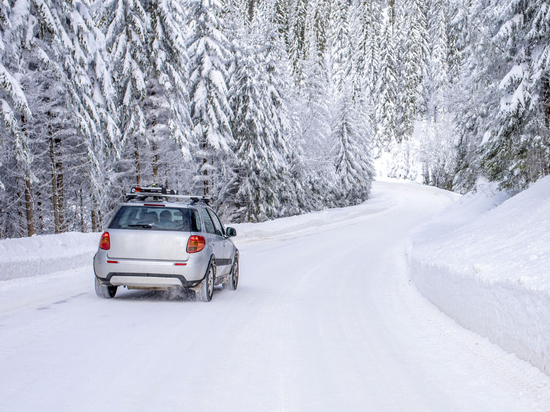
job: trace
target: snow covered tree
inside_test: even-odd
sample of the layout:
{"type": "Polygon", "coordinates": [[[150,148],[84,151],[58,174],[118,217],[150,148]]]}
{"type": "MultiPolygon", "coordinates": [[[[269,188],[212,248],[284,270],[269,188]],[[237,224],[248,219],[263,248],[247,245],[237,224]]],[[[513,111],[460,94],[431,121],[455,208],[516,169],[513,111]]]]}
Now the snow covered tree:
{"type": "Polygon", "coordinates": [[[332,54],[332,79],[336,100],[335,115],[332,127],[332,134],[338,148],[338,153],[336,159],[336,173],[340,183],[340,195],[338,202],[342,205],[357,204],[367,199],[369,195],[374,172],[369,144],[370,137],[362,118],[356,108],[353,96],[352,72],[354,51],[349,29],[349,6],[347,0],[340,0],[334,5],[333,14],[333,30],[331,38],[332,54]]]}
{"type": "Polygon", "coordinates": [[[547,115],[548,89],[545,50],[548,40],[545,21],[547,7],[545,2],[534,1],[526,2],[511,0],[505,2],[491,1],[474,1],[469,8],[455,6],[457,10],[455,19],[461,26],[470,28],[465,37],[459,37],[459,50],[461,49],[466,63],[461,74],[455,107],[458,107],[457,123],[459,135],[457,184],[463,190],[473,186],[478,175],[483,174],[507,188],[520,190],[539,177],[548,174],[549,150],[547,115]]]}
{"type": "Polygon", "coordinates": [[[167,172],[174,169],[173,161],[180,165],[191,160],[192,140],[190,129],[191,120],[189,115],[187,37],[188,17],[183,3],[173,0],[153,0],[149,1],[133,0],[112,0],[100,5],[98,11],[110,56],[109,70],[117,87],[119,122],[123,135],[124,150],[122,155],[123,159],[116,164],[117,186],[128,186],[132,184],[173,182],[178,174],[168,177],[167,172]],[[172,153],[174,143],[179,153],[172,153]]]}
{"type": "Polygon", "coordinates": [[[325,2],[320,2],[312,7],[310,22],[314,23],[308,31],[309,36],[307,57],[304,63],[304,82],[301,91],[301,106],[297,116],[300,122],[301,138],[301,146],[303,151],[304,161],[303,181],[307,194],[307,206],[304,206],[305,210],[315,210],[325,207],[334,207],[335,188],[337,184],[334,161],[336,154],[331,132],[333,99],[330,86],[331,82],[326,56],[326,33],[317,31],[315,25],[322,28],[325,23],[320,22],[316,19],[327,17],[318,9],[326,7],[325,2]]]}
{"type": "Polygon", "coordinates": [[[136,183],[141,184],[141,168],[139,150],[139,140],[146,137],[146,119],[143,109],[144,102],[147,95],[146,78],[150,68],[149,61],[148,35],[151,25],[150,17],[140,0],[112,0],[104,3],[99,11],[101,15],[101,27],[105,34],[105,39],[110,59],[109,70],[117,87],[117,103],[120,128],[123,133],[122,138],[123,145],[127,145],[130,139],[134,139],[134,147],[136,183]]]}
{"type": "Polygon", "coordinates": [[[426,108],[426,115],[434,122],[438,122],[438,116],[445,111],[443,93],[449,88],[449,68],[448,64],[449,50],[449,44],[447,35],[448,27],[446,2],[443,0],[429,0],[427,7],[429,11],[428,18],[429,42],[429,63],[425,80],[424,85],[426,108]]]}
{"type": "Polygon", "coordinates": [[[393,6],[389,5],[385,10],[382,30],[381,43],[384,45],[381,50],[379,74],[376,87],[377,102],[376,111],[376,144],[378,153],[385,149],[388,149],[394,142],[398,142],[402,139],[397,133],[397,127],[398,81],[396,69],[396,51],[394,21],[394,11],[393,6]]]}
{"type": "Polygon", "coordinates": [[[307,31],[308,4],[308,0],[293,0],[290,4],[289,25],[289,29],[287,37],[288,49],[288,53],[293,75],[296,83],[299,85],[303,79],[303,65],[307,51],[307,31]]]}
{"type": "Polygon", "coordinates": [[[400,144],[393,146],[391,153],[391,158],[388,170],[388,176],[393,178],[409,180],[415,180],[417,176],[416,166],[413,147],[411,140],[403,140],[400,144]]]}
{"type": "MultiPolygon", "coordinates": [[[[35,232],[34,203],[33,183],[37,180],[32,171],[33,157],[30,150],[29,139],[27,131],[27,123],[31,118],[31,113],[29,109],[26,97],[22,89],[18,78],[24,70],[20,56],[21,50],[25,47],[27,31],[36,21],[29,17],[29,4],[23,1],[12,6],[7,2],[3,2],[0,8],[0,29],[2,35],[0,39],[0,99],[4,139],[9,141],[12,146],[18,172],[23,181],[23,185],[26,222],[26,236],[32,236],[35,232]]],[[[0,179],[0,189],[4,189],[4,185],[0,179]]],[[[5,140],[3,145],[9,144],[5,140]]]]}
{"type": "Polygon", "coordinates": [[[296,214],[303,210],[302,203],[304,197],[301,188],[303,177],[299,175],[301,164],[300,155],[296,156],[299,145],[292,146],[288,139],[293,130],[288,113],[289,109],[288,96],[292,93],[286,64],[288,60],[283,42],[277,28],[271,21],[271,10],[261,7],[257,11],[252,22],[239,30],[241,35],[237,42],[241,47],[235,56],[233,73],[230,92],[233,115],[232,126],[235,143],[233,147],[237,160],[235,171],[235,177],[232,182],[234,197],[237,207],[234,218],[240,221],[260,221],[286,215],[296,214]]]}
{"type": "Polygon", "coordinates": [[[308,46],[308,54],[314,45],[319,55],[323,55],[328,51],[328,47],[330,28],[331,4],[329,0],[313,0],[309,2],[307,24],[307,36],[314,41],[310,40],[308,46]]]}
{"type": "Polygon", "coordinates": [[[400,88],[397,121],[398,134],[403,141],[411,138],[414,128],[414,121],[418,119],[424,104],[422,100],[422,84],[426,74],[426,68],[428,60],[428,35],[424,11],[425,7],[423,0],[404,0],[397,9],[397,18],[400,36],[398,67],[400,88]]]}
{"type": "Polygon", "coordinates": [[[102,35],[96,28],[86,3],[45,2],[37,1],[34,5],[38,22],[36,30],[38,41],[34,40],[31,55],[41,67],[52,68],[66,89],[66,103],[70,110],[87,157],[85,172],[88,176],[89,188],[92,199],[92,218],[95,222],[94,229],[98,231],[100,227],[99,211],[105,198],[106,175],[110,153],[119,151],[118,136],[114,110],[113,93],[108,75],[105,71],[103,41],[102,35]]]}
{"type": "Polygon", "coordinates": [[[231,105],[233,109],[234,116],[232,120],[233,134],[235,141],[235,154],[237,158],[236,179],[235,183],[238,188],[234,200],[237,206],[237,210],[233,217],[238,221],[262,221],[279,216],[280,211],[279,182],[286,167],[283,156],[278,152],[274,139],[273,132],[277,133],[270,124],[269,113],[270,98],[268,94],[270,85],[266,81],[266,75],[258,57],[259,51],[257,47],[250,47],[239,58],[231,87],[231,105]]]}
{"type": "Polygon", "coordinates": [[[190,137],[187,131],[190,125],[189,108],[189,99],[187,89],[187,74],[186,69],[188,61],[186,46],[186,34],[183,29],[187,23],[183,5],[177,0],[156,0],[150,2],[149,7],[151,18],[151,35],[149,39],[151,52],[150,60],[153,64],[154,72],[147,78],[148,96],[145,102],[147,109],[147,123],[148,137],[156,141],[166,137],[171,137],[181,149],[185,158],[190,157],[190,137]]]}
{"type": "MultiPolygon", "coordinates": [[[[355,23],[354,32],[357,39],[356,54],[356,77],[359,78],[355,82],[361,85],[360,88],[364,93],[367,100],[374,101],[376,86],[379,74],[378,72],[380,65],[380,43],[382,16],[380,0],[357,0],[354,10],[355,14],[353,22],[355,23]]],[[[373,106],[373,101],[368,104],[373,106]]]]}
{"type": "Polygon", "coordinates": [[[189,5],[191,20],[192,35],[188,44],[188,52],[190,60],[189,67],[190,76],[189,83],[193,136],[199,147],[195,155],[200,165],[197,178],[202,184],[202,190],[206,196],[213,195],[215,180],[221,169],[220,161],[227,152],[233,141],[230,124],[232,114],[228,99],[228,75],[226,66],[230,57],[229,52],[230,46],[226,37],[223,33],[223,23],[221,19],[222,6],[220,0],[192,0],[189,5]]]}
{"type": "Polygon", "coordinates": [[[522,2],[515,0],[510,0],[502,4],[495,5],[486,12],[495,30],[493,41],[499,48],[506,51],[508,72],[499,79],[500,108],[495,123],[491,128],[480,148],[481,157],[480,162],[489,179],[500,182],[502,187],[521,190],[540,177],[550,173],[550,112],[548,108],[550,93],[549,72],[547,62],[548,58],[549,32],[547,26],[547,17],[548,5],[544,2],[522,2]]]}

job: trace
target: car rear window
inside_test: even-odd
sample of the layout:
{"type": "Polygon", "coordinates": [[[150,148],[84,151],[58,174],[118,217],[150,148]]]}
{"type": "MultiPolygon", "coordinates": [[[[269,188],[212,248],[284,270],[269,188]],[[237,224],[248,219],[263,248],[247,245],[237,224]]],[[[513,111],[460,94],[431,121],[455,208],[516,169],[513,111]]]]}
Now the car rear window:
{"type": "Polygon", "coordinates": [[[108,227],[115,229],[155,230],[182,231],[190,231],[190,218],[189,209],[185,208],[161,207],[133,206],[122,206],[118,211],[108,227]]]}

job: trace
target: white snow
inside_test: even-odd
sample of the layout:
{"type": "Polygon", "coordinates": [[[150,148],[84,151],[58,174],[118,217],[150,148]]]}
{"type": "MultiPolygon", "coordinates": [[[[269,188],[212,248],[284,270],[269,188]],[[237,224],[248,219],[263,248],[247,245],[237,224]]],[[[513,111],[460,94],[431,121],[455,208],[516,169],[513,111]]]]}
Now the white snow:
{"type": "Polygon", "coordinates": [[[459,323],[496,343],[508,351],[515,354],[550,374],[550,177],[538,181],[527,190],[513,197],[504,192],[500,192],[490,185],[481,185],[476,194],[466,196],[441,214],[435,220],[419,229],[411,236],[410,253],[410,267],[411,277],[421,292],[440,309],[459,323]]]}
{"type": "Polygon", "coordinates": [[[30,238],[0,240],[0,281],[47,274],[64,270],[74,269],[91,264],[93,255],[97,249],[99,240],[100,234],[64,233],[65,234],[36,236],[30,238]]]}
{"type": "MultiPolygon", "coordinates": [[[[427,301],[408,278],[406,252],[408,234],[457,199],[451,193],[413,183],[376,182],[372,199],[361,205],[257,224],[235,225],[240,235],[235,239],[241,252],[241,278],[238,291],[216,289],[212,303],[197,303],[184,294],[120,290],[112,301],[95,297],[91,262],[99,234],[66,234],[0,242],[1,270],[14,265],[15,258],[34,267],[34,276],[0,282],[0,410],[111,411],[389,411],[460,411],[511,412],[550,411],[550,377],[471,331],[462,328],[427,301]],[[67,262],[78,267],[79,255],[87,255],[78,268],[60,271],[67,262]]],[[[441,262],[427,251],[450,233],[463,240],[470,218],[479,215],[477,243],[500,219],[515,217],[514,228],[521,228],[519,207],[538,204],[544,214],[546,180],[531,189],[515,198],[478,196],[461,200],[436,220],[415,233],[409,244],[415,276],[423,293],[426,279],[415,270],[430,262],[441,262]]],[[[499,280],[492,268],[501,262],[477,258],[469,267],[477,284],[484,272],[499,280]]],[[[537,289],[525,288],[545,283],[523,270],[521,276],[525,285],[513,287],[519,299],[537,289]]],[[[547,261],[541,244],[536,243],[520,262],[535,266],[547,261]]],[[[519,257],[511,242],[518,232],[507,230],[504,244],[519,257]]],[[[447,256],[450,263],[461,261],[455,256],[447,256]]],[[[515,306],[516,311],[533,309],[527,306],[515,306]]],[[[463,284],[453,283],[458,295],[463,284]]],[[[535,228],[543,235],[544,223],[535,228]]],[[[428,277],[437,278],[429,266],[428,277]]]]}
{"type": "Polygon", "coordinates": [[[524,66],[526,65],[514,65],[512,68],[505,76],[501,81],[499,85],[499,89],[504,89],[510,85],[510,83],[514,84],[519,80],[523,79],[524,75],[524,66]]]}

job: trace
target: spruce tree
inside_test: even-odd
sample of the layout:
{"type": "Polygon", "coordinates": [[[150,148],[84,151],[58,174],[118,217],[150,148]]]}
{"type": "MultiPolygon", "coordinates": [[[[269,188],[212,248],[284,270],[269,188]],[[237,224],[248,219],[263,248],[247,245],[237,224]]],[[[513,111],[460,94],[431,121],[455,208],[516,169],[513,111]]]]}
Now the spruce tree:
{"type": "MultiPolygon", "coordinates": [[[[24,195],[26,226],[24,234],[28,236],[35,234],[34,204],[33,184],[37,180],[32,171],[33,156],[30,147],[27,125],[32,116],[28,106],[27,99],[17,79],[25,69],[21,60],[21,51],[26,46],[27,40],[25,34],[27,27],[31,28],[36,19],[30,18],[28,4],[24,7],[11,8],[9,2],[3,2],[0,8],[0,27],[2,35],[0,39],[0,99],[2,119],[2,134],[5,138],[0,137],[0,141],[5,145],[9,145],[16,163],[17,172],[23,183],[23,187],[19,189],[24,195]]],[[[6,188],[0,178],[0,191],[6,188]]]]}
{"type": "Polygon", "coordinates": [[[332,134],[338,149],[335,166],[337,176],[340,182],[338,202],[341,206],[360,203],[368,198],[374,174],[371,157],[368,132],[357,111],[353,97],[353,88],[352,84],[353,72],[353,44],[350,37],[349,16],[349,6],[347,0],[340,0],[334,5],[333,16],[333,30],[331,38],[332,52],[332,79],[336,101],[335,114],[332,127],[332,134]]]}
{"type": "Polygon", "coordinates": [[[396,69],[396,49],[394,23],[394,8],[388,5],[383,22],[381,41],[383,45],[380,57],[380,65],[379,74],[376,87],[377,103],[375,110],[376,122],[376,136],[375,141],[378,153],[391,147],[396,142],[400,142],[401,138],[397,132],[398,79],[396,69]]]}
{"type": "Polygon", "coordinates": [[[397,123],[398,133],[403,141],[411,138],[414,130],[414,121],[418,119],[418,114],[424,112],[424,103],[422,99],[422,84],[426,75],[428,60],[428,35],[424,11],[425,7],[423,0],[406,0],[401,3],[397,11],[397,17],[400,35],[399,54],[398,65],[400,89],[398,105],[399,109],[397,123]]]}
{"type": "Polygon", "coordinates": [[[222,6],[219,0],[191,0],[189,7],[189,13],[191,21],[192,36],[188,42],[189,68],[190,76],[189,80],[190,110],[193,137],[198,146],[195,156],[199,166],[197,179],[205,196],[214,195],[215,178],[220,178],[221,160],[233,142],[230,124],[232,114],[228,99],[228,91],[227,86],[228,80],[227,65],[230,57],[229,52],[230,46],[226,37],[223,32],[223,22],[221,18],[222,6]]]}

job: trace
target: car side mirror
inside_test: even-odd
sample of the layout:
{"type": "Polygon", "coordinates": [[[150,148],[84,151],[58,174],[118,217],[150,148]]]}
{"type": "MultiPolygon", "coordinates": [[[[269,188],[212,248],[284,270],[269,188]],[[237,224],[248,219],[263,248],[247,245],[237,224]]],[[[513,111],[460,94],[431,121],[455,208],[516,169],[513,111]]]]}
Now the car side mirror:
{"type": "Polygon", "coordinates": [[[237,232],[234,228],[230,227],[227,227],[226,229],[226,233],[227,237],[233,237],[237,236],[237,232]]]}

